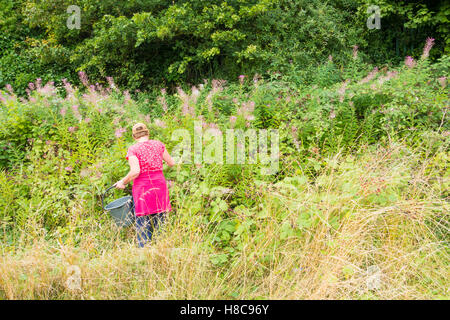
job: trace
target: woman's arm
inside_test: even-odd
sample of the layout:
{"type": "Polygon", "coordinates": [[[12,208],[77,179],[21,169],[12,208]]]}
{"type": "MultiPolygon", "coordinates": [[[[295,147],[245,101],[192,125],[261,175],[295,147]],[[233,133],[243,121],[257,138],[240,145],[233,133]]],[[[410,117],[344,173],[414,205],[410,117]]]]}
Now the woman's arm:
{"type": "Polygon", "coordinates": [[[121,180],[116,183],[115,186],[118,189],[124,189],[126,185],[127,184],[132,181],[139,176],[140,172],[139,159],[135,156],[130,156],[129,159],[130,170],[128,174],[121,180]]]}
{"type": "Polygon", "coordinates": [[[167,164],[169,167],[173,167],[175,164],[174,160],[172,158],[169,154],[167,150],[168,149],[165,149],[163,155],[163,159],[167,164]]]}

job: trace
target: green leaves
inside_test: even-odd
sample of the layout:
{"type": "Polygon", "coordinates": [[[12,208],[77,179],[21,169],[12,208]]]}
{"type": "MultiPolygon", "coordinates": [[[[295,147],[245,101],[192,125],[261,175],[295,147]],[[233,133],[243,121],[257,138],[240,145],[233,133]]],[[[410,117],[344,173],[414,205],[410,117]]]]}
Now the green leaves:
{"type": "Polygon", "coordinates": [[[280,231],[280,239],[283,240],[295,235],[295,231],[292,227],[290,223],[288,221],[284,221],[281,226],[280,231]]]}
{"type": "Polygon", "coordinates": [[[229,255],[227,254],[215,254],[211,256],[210,255],[210,260],[213,265],[217,266],[221,266],[225,264],[228,260],[229,259],[229,255]]]}
{"type": "Polygon", "coordinates": [[[216,199],[211,202],[210,215],[210,221],[215,222],[219,221],[223,215],[224,212],[228,210],[228,205],[224,200],[220,199],[216,199]]]}
{"type": "Polygon", "coordinates": [[[302,229],[306,229],[310,227],[312,225],[313,221],[312,222],[313,216],[313,214],[309,212],[301,212],[297,220],[297,224],[298,228],[302,229]]]}
{"type": "MultiPolygon", "coordinates": [[[[73,70],[85,70],[95,82],[106,76],[113,76],[118,85],[124,85],[131,89],[144,89],[163,82],[174,84],[184,80],[199,81],[208,73],[234,79],[240,74],[263,73],[269,68],[285,73],[295,65],[294,76],[304,68],[325,60],[330,53],[345,59],[345,52],[352,44],[362,42],[356,38],[358,26],[347,21],[352,17],[336,5],[323,3],[319,1],[266,0],[218,1],[212,3],[196,0],[177,2],[163,0],[122,2],[86,0],[76,3],[81,9],[81,29],[69,30],[66,25],[68,15],[65,9],[74,3],[67,0],[61,0],[55,4],[34,0],[26,0],[23,7],[15,7],[13,2],[7,1],[6,11],[0,9],[0,16],[8,17],[1,25],[13,39],[17,38],[17,48],[8,40],[0,40],[9,49],[0,54],[0,87],[9,82],[25,87],[27,83],[47,74],[53,78],[76,78],[73,70]],[[20,59],[14,59],[14,53],[19,54],[20,59]],[[23,64],[23,60],[33,61],[23,64]],[[4,13],[12,11],[13,15],[4,13]]],[[[329,73],[330,77],[323,78],[332,81],[335,73],[329,73]]]]}

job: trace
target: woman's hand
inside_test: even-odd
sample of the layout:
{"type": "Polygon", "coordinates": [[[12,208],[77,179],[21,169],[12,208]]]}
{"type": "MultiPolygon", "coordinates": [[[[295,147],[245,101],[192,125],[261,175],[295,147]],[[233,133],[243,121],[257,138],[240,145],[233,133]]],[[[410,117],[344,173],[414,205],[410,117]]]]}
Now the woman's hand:
{"type": "Polygon", "coordinates": [[[129,173],[122,179],[115,183],[114,186],[118,189],[124,189],[128,183],[132,181],[140,175],[139,159],[134,155],[129,157],[129,161],[130,169],[129,173]]]}
{"type": "Polygon", "coordinates": [[[127,186],[121,181],[123,180],[119,180],[114,186],[118,189],[123,189],[127,186]]]}
{"type": "MultiPolygon", "coordinates": [[[[175,161],[173,159],[169,154],[167,150],[168,149],[165,149],[163,155],[163,159],[167,164],[169,167],[173,167],[175,165],[175,161]]],[[[181,161],[181,156],[180,158],[180,163],[181,161]]]]}

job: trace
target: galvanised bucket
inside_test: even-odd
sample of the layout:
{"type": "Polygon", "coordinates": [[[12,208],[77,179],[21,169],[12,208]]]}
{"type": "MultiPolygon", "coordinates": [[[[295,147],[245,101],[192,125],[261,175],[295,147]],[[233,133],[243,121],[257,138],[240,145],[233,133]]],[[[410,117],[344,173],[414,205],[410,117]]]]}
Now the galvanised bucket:
{"type": "Polygon", "coordinates": [[[126,196],[118,199],[104,206],[104,197],[108,191],[116,186],[109,187],[101,197],[103,209],[109,212],[113,218],[117,226],[122,227],[126,227],[133,223],[135,219],[134,210],[134,204],[132,196],[126,196]]]}

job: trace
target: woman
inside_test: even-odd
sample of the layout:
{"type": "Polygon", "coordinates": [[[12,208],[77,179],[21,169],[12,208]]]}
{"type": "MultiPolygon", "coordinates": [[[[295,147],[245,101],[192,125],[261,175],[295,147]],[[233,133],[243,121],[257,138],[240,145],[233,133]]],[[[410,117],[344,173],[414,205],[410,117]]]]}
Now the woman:
{"type": "Polygon", "coordinates": [[[162,171],[163,167],[163,159],[171,167],[175,164],[162,142],[149,139],[149,132],[146,126],[142,123],[138,123],[132,127],[132,133],[133,137],[137,143],[129,147],[126,158],[129,162],[130,170],[126,176],[115,184],[116,188],[120,189],[124,189],[127,184],[134,180],[132,190],[135,209],[137,232],[139,247],[142,247],[151,240],[153,232],[164,222],[166,213],[172,210],[171,208],[167,184],[162,171]]]}

